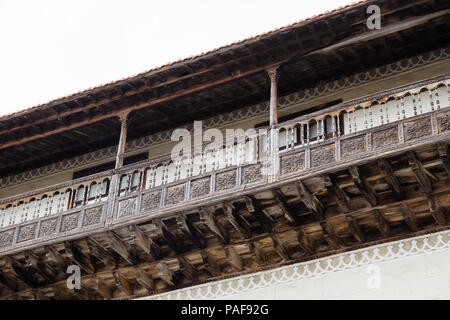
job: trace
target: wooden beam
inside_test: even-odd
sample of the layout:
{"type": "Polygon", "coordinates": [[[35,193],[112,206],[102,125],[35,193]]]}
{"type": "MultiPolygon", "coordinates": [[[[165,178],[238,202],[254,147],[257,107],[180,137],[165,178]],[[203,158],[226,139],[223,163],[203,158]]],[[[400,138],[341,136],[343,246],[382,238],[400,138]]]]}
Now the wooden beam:
{"type": "Polygon", "coordinates": [[[110,253],[98,242],[93,238],[89,236],[86,240],[87,245],[92,256],[96,257],[96,258],[104,264],[107,268],[111,269],[115,269],[117,265],[117,262],[114,256],[110,253]]]}
{"type": "Polygon", "coordinates": [[[102,281],[95,275],[92,276],[93,285],[94,283],[93,289],[103,297],[104,299],[109,300],[113,298],[113,289],[103,281],[102,281]]]}
{"type": "Polygon", "coordinates": [[[391,234],[391,229],[388,223],[379,210],[373,210],[373,213],[375,217],[375,222],[377,226],[378,229],[383,236],[390,236],[391,234]]]}
{"type": "Polygon", "coordinates": [[[71,243],[68,241],[64,242],[65,247],[66,255],[72,262],[78,266],[84,271],[87,273],[94,273],[96,268],[94,264],[77,248],[71,243]]]}
{"type": "MultiPolygon", "coordinates": [[[[166,93],[163,95],[145,102],[127,106],[127,111],[132,111],[146,108],[181,97],[196,93],[234,80],[240,79],[246,76],[266,70],[267,66],[262,66],[250,70],[232,74],[232,75],[221,78],[217,80],[194,86],[188,89],[181,89],[170,93],[166,93]]],[[[118,115],[124,111],[122,107],[122,110],[115,111],[108,114],[102,114],[73,123],[70,125],[61,126],[36,135],[32,135],[16,140],[0,143],[0,149],[5,149],[14,146],[20,145],[38,139],[43,138],[62,132],[70,130],[103,120],[112,118],[118,115]]],[[[278,62],[282,63],[290,59],[284,59],[278,62]]]]}
{"type": "Polygon", "coordinates": [[[282,242],[276,235],[272,235],[271,237],[274,249],[283,260],[290,260],[290,255],[287,249],[282,242]]]}
{"type": "Polygon", "coordinates": [[[220,240],[223,244],[224,244],[228,243],[229,239],[229,237],[226,231],[218,222],[216,218],[212,213],[207,207],[200,207],[199,213],[202,220],[208,227],[220,240]]]}
{"type": "Polygon", "coordinates": [[[251,231],[250,227],[246,221],[237,213],[235,208],[233,204],[230,202],[226,201],[222,203],[223,210],[228,220],[239,233],[245,238],[250,238],[251,236],[251,231]]]}
{"type": "Polygon", "coordinates": [[[76,297],[74,295],[70,293],[59,285],[56,285],[52,287],[52,288],[54,296],[57,300],[72,300],[76,297]]]}
{"type": "Polygon", "coordinates": [[[167,264],[163,262],[159,262],[158,264],[157,262],[158,275],[162,280],[168,284],[168,285],[173,286],[175,285],[174,272],[169,268],[167,264]]]}
{"type": "Polygon", "coordinates": [[[119,142],[118,149],[116,157],[115,167],[116,169],[122,167],[124,158],[128,127],[127,125],[129,121],[128,120],[129,112],[125,112],[121,114],[120,113],[119,117],[121,124],[121,128],[119,142]]]}
{"type": "Polygon", "coordinates": [[[131,232],[133,232],[136,240],[136,244],[146,253],[154,260],[156,260],[160,258],[161,254],[161,248],[149,237],[145,235],[141,228],[136,225],[130,225],[129,228],[131,232]]]}
{"type": "Polygon", "coordinates": [[[180,254],[177,258],[179,265],[180,271],[182,272],[186,279],[187,279],[190,281],[194,281],[197,277],[197,271],[186,259],[186,258],[181,255],[180,254]]]}
{"type": "Polygon", "coordinates": [[[326,222],[321,222],[320,224],[322,228],[325,240],[329,243],[329,245],[336,249],[340,247],[341,246],[341,242],[335,232],[333,228],[326,222]]]}
{"type": "Polygon", "coordinates": [[[397,196],[401,198],[403,197],[403,195],[400,184],[390,164],[387,160],[383,159],[380,159],[377,161],[380,172],[386,182],[397,196]]]}
{"type": "Polygon", "coordinates": [[[47,258],[57,264],[59,268],[63,270],[65,272],[67,267],[69,264],[69,263],[66,258],[61,255],[53,246],[49,245],[50,246],[44,246],[44,251],[45,249],[47,258]]]}
{"type": "Polygon", "coordinates": [[[279,64],[268,69],[267,68],[268,77],[269,75],[271,85],[270,90],[270,101],[269,105],[270,113],[270,126],[274,126],[274,125],[278,124],[278,109],[277,104],[278,106],[277,89],[277,70],[279,66],[279,64]]]}
{"type": "Polygon", "coordinates": [[[382,37],[424,24],[431,20],[450,14],[450,9],[446,9],[448,10],[443,10],[426,15],[407,19],[395,24],[384,26],[380,29],[366,32],[358,36],[352,36],[347,39],[341,41],[321,49],[313,51],[303,56],[306,57],[317,55],[327,54],[335,51],[341,48],[356,44],[358,44],[375,39],[382,37]]]}
{"type": "Polygon", "coordinates": [[[255,241],[250,241],[249,243],[248,241],[249,250],[258,263],[263,264],[265,265],[267,262],[267,255],[263,248],[263,247],[259,242],[255,241]]]}
{"type": "Polygon", "coordinates": [[[324,219],[324,208],[322,204],[320,202],[307,188],[303,183],[302,181],[298,181],[296,184],[297,190],[297,192],[300,197],[300,199],[305,205],[309,210],[311,210],[318,220],[320,220],[324,219]]]}
{"type": "Polygon", "coordinates": [[[404,219],[404,222],[408,225],[411,230],[411,231],[415,232],[419,230],[414,212],[411,211],[406,204],[402,203],[400,206],[401,211],[404,219]]]}
{"type": "Polygon", "coordinates": [[[79,300],[91,300],[95,299],[94,296],[94,290],[84,287],[82,287],[79,289],[70,290],[71,293],[79,300]]]}
{"type": "Polygon", "coordinates": [[[258,204],[255,199],[249,196],[245,196],[242,198],[244,198],[246,205],[247,209],[252,216],[260,223],[264,231],[264,232],[271,233],[273,232],[273,222],[271,218],[262,210],[258,204]]]}
{"type": "Polygon", "coordinates": [[[299,243],[299,246],[303,251],[306,255],[310,255],[314,254],[315,251],[314,244],[313,240],[309,238],[306,232],[300,228],[296,228],[297,235],[297,239],[299,243]]]}
{"type": "Polygon", "coordinates": [[[159,232],[169,247],[171,249],[177,254],[181,254],[183,251],[183,249],[179,243],[179,242],[176,236],[170,231],[162,220],[158,218],[159,219],[153,219],[153,223],[156,225],[159,230],[159,232]]]}
{"type": "Polygon", "coordinates": [[[205,268],[213,277],[221,275],[220,274],[221,268],[214,257],[206,251],[202,250],[204,251],[200,251],[203,262],[203,264],[205,268]]]}
{"type": "Polygon", "coordinates": [[[351,210],[351,201],[349,197],[343,189],[338,185],[336,181],[333,177],[329,175],[325,175],[324,178],[325,187],[330,194],[334,195],[337,204],[343,211],[347,212],[351,210]]]}
{"type": "Polygon", "coordinates": [[[50,299],[47,295],[43,294],[41,290],[37,289],[35,289],[32,291],[34,298],[34,300],[50,300],[50,299]]]}
{"type": "Polygon", "coordinates": [[[132,296],[133,295],[133,291],[129,283],[127,278],[120,272],[116,271],[113,271],[113,275],[115,282],[116,286],[123,292],[128,296],[132,296]]]}
{"type": "Polygon", "coordinates": [[[6,287],[7,288],[11,291],[18,291],[16,290],[20,287],[19,286],[16,280],[15,280],[6,274],[6,272],[2,272],[1,274],[0,272],[0,286],[6,287]]]}
{"type": "Polygon", "coordinates": [[[177,222],[184,234],[189,238],[190,238],[197,248],[201,249],[205,248],[205,247],[207,243],[205,237],[191,221],[188,216],[182,215],[180,215],[176,217],[177,222]]]}
{"type": "Polygon", "coordinates": [[[430,196],[428,199],[429,209],[431,214],[435,220],[438,225],[442,226],[446,225],[447,219],[446,215],[446,211],[435,197],[430,196]]]}
{"type": "Polygon", "coordinates": [[[349,232],[352,234],[359,243],[362,243],[366,241],[366,237],[362,231],[358,223],[354,217],[352,216],[347,216],[347,220],[349,232]]]}
{"type": "Polygon", "coordinates": [[[24,256],[28,266],[32,267],[35,271],[37,273],[46,281],[51,283],[55,281],[56,279],[56,271],[50,266],[46,263],[40,260],[32,251],[28,250],[26,250],[24,254],[24,256]]]}
{"type": "Polygon", "coordinates": [[[282,193],[280,189],[277,189],[272,191],[272,193],[274,197],[276,203],[281,210],[283,214],[284,217],[292,224],[297,224],[298,222],[296,214],[291,210],[290,210],[286,204],[287,203],[287,199],[286,198],[282,193]]]}
{"type": "Polygon", "coordinates": [[[24,300],[22,296],[19,294],[14,294],[10,296],[8,300],[16,300],[20,301],[24,300]]]}
{"type": "Polygon", "coordinates": [[[137,264],[134,258],[131,254],[129,245],[120,239],[114,232],[110,231],[109,230],[106,234],[111,244],[112,249],[114,250],[131,265],[137,264]]]}
{"type": "Polygon", "coordinates": [[[361,194],[366,200],[370,205],[375,206],[377,205],[377,199],[376,194],[372,187],[371,186],[360,174],[358,167],[354,166],[353,166],[349,168],[350,175],[355,185],[358,189],[361,194]]]}
{"type": "Polygon", "coordinates": [[[153,279],[140,267],[136,267],[135,269],[136,275],[136,280],[140,286],[144,287],[149,292],[153,291],[154,289],[155,288],[153,279]]]}
{"type": "Polygon", "coordinates": [[[33,280],[28,274],[25,269],[16,259],[11,256],[4,256],[2,259],[12,270],[16,277],[29,288],[35,288],[37,287],[33,280]]]}
{"type": "Polygon", "coordinates": [[[442,164],[447,174],[447,178],[448,176],[450,179],[450,156],[447,144],[443,143],[439,143],[437,148],[438,150],[439,156],[442,162],[442,164]]]}
{"type": "Polygon", "coordinates": [[[240,271],[244,269],[243,261],[242,257],[241,257],[234,247],[231,246],[227,248],[226,253],[227,256],[229,260],[229,263],[238,271],[240,271]]]}
{"type": "Polygon", "coordinates": [[[416,179],[424,193],[428,195],[432,193],[432,186],[430,178],[426,173],[424,168],[421,162],[417,159],[416,154],[412,151],[408,151],[407,154],[409,164],[413,173],[416,178],[416,179]]]}

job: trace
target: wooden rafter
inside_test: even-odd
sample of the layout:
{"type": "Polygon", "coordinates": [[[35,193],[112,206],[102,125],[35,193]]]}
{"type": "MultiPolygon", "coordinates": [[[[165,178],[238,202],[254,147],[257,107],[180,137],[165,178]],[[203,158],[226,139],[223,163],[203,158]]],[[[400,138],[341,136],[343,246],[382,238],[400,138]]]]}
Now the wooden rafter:
{"type": "Polygon", "coordinates": [[[399,197],[403,197],[403,192],[402,194],[401,186],[389,162],[385,159],[378,159],[377,163],[381,173],[386,182],[390,187],[395,194],[399,197]]]}
{"type": "Polygon", "coordinates": [[[417,224],[417,221],[415,213],[412,211],[410,209],[406,204],[402,203],[400,207],[403,217],[405,222],[411,230],[411,231],[415,232],[415,231],[419,230],[419,228],[417,224]]]}
{"type": "Polygon", "coordinates": [[[156,260],[160,257],[161,253],[161,248],[149,237],[145,235],[141,228],[135,225],[131,225],[129,226],[131,233],[132,231],[134,235],[136,240],[137,245],[147,254],[154,260],[156,260]]]}
{"type": "Polygon", "coordinates": [[[346,212],[350,211],[351,209],[351,201],[349,197],[345,191],[339,186],[334,177],[333,177],[329,175],[325,175],[324,178],[324,183],[326,188],[329,193],[333,195],[336,201],[337,205],[341,208],[346,212]]]}
{"type": "Polygon", "coordinates": [[[177,222],[180,227],[182,230],[191,240],[199,249],[203,249],[206,245],[207,244],[206,240],[204,236],[196,226],[192,223],[188,217],[184,215],[181,215],[176,217],[177,222]]]}
{"type": "Polygon", "coordinates": [[[375,206],[377,205],[377,198],[376,193],[373,189],[371,185],[361,176],[360,170],[355,166],[349,167],[349,171],[355,185],[361,194],[366,200],[370,205],[375,206]]]}
{"type": "Polygon", "coordinates": [[[226,231],[218,222],[216,218],[210,210],[209,208],[205,207],[201,207],[199,211],[200,216],[202,220],[211,231],[219,238],[221,242],[225,244],[229,242],[229,237],[226,231]]]}
{"type": "Polygon", "coordinates": [[[424,193],[428,195],[432,193],[432,183],[430,178],[422,164],[418,159],[416,155],[413,151],[408,151],[407,154],[409,164],[413,173],[416,178],[416,179],[424,193]]]}
{"type": "Polygon", "coordinates": [[[307,208],[311,210],[318,220],[322,220],[324,217],[324,210],[323,206],[320,202],[307,188],[301,181],[296,182],[297,192],[300,197],[300,200],[305,204],[307,208]]]}
{"type": "Polygon", "coordinates": [[[239,233],[245,238],[250,238],[251,236],[251,231],[250,227],[246,221],[237,213],[235,208],[233,204],[231,202],[225,201],[222,205],[224,211],[228,220],[239,233]]]}

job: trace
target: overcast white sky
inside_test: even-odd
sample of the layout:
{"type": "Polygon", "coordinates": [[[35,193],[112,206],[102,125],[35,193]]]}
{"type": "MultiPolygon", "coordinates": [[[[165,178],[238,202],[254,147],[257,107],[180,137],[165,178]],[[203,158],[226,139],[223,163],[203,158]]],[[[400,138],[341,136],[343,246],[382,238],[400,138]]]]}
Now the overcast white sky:
{"type": "Polygon", "coordinates": [[[149,1],[80,0],[74,1],[38,1],[0,0],[0,115],[19,110],[85,89],[145,71],[159,65],[193,55],[321,13],[355,1],[351,0],[229,0],[225,1],[203,0],[173,1],[169,0],[149,1]]]}

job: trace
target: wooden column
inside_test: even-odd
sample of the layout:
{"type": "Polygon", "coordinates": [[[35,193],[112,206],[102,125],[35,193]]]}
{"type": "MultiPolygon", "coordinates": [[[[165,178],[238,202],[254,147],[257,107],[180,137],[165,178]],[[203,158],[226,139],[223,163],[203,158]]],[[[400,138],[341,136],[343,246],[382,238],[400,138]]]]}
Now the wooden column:
{"type": "Polygon", "coordinates": [[[276,65],[268,68],[266,70],[269,76],[271,85],[270,100],[270,152],[268,168],[268,181],[272,182],[278,174],[278,134],[275,125],[278,124],[277,89],[277,83],[278,75],[277,70],[280,65],[276,65]]]}
{"type": "Polygon", "coordinates": [[[277,70],[279,66],[277,65],[266,70],[269,76],[271,84],[270,101],[270,124],[271,128],[274,125],[278,124],[278,118],[277,97],[277,81],[278,75],[277,70]]]}
{"type": "Polygon", "coordinates": [[[125,113],[121,114],[120,113],[119,118],[121,122],[121,129],[119,142],[117,155],[116,158],[116,162],[115,167],[116,169],[122,167],[123,165],[124,156],[126,143],[127,131],[127,127],[129,111],[125,113]]]}

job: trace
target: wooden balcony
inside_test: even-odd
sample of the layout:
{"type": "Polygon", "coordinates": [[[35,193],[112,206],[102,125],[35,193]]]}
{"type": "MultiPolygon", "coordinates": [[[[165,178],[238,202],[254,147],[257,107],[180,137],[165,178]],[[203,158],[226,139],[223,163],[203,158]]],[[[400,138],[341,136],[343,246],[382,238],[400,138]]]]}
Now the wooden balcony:
{"type": "MultiPolygon", "coordinates": [[[[170,272],[168,264],[159,264],[149,271],[155,278],[189,269],[184,258],[202,248],[208,248],[211,237],[226,245],[226,258],[235,270],[244,270],[239,255],[249,255],[264,261],[261,251],[268,246],[285,262],[298,257],[290,251],[301,252],[300,258],[399,236],[403,237],[421,231],[447,227],[446,206],[450,207],[448,178],[450,173],[448,146],[450,141],[449,76],[447,75],[354,100],[277,125],[266,134],[260,132],[256,137],[238,138],[207,146],[208,153],[194,149],[194,156],[185,161],[173,161],[169,155],[143,161],[114,170],[2,200],[0,204],[0,255],[13,256],[24,251],[95,237],[95,242],[117,254],[131,265],[137,262],[126,248],[135,245],[157,262],[160,256],[153,251],[166,245],[182,260],[170,272]],[[184,242],[193,243],[197,250],[183,251],[184,242]],[[256,155],[250,159],[245,154],[256,155]],[[272,240],[266,243],[265,236],[272,240]]],[[[100,254],[98,261],[104,261],[106,254],[100,254]]],[[[189,263],[195,264],[196,255],[189,263]]]]}

